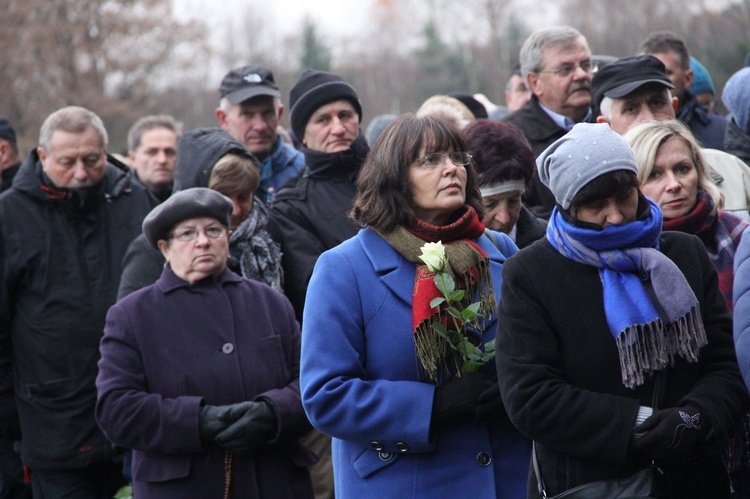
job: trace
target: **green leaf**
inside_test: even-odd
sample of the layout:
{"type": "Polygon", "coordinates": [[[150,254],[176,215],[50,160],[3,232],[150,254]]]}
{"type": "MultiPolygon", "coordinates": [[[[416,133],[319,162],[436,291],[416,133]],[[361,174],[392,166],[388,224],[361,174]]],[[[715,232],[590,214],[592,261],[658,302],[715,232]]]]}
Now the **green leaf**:
{"type": "Polygon", "coordinates": [[[435,284],[438,289],[445,297],[449,297],[455,289],[455,282],[453,278],[447,273],[441,272],[436,275],[434,279],[435,284]]]}
{"type": "Polygon", "coordinates": [[[445,327],[439,322],[432,322],[431,327],[432,325],[432,329],[443,336],[447,337],[447,331],[445,327]]]}
{"type": "Polygon", "coordinates": [[[445,302],[445,298],[441,297],[437,297],[430,301],[430,308],[438,308],[441,304],[445,302]]]}
{"type": "Polygon", "coordinates": [[[469,322],[479,317],[481,317],[481,314],[479,314],[472,310],[467,307],[466,309],[462,310],[461,314],[464,321],[469,322]]]}
{"type": "Polygon", "coordinates": [[[450,307],[445,310],[450,314],[450,315],[457,319],[462,320],[464,320],[460,311],[454,307],[450,307]]]}
{"type": "Polygon", "coordinates": [[[465,291],[461,289],[457,289],[459,290],[454,290],[450,295],[449,300],[452,302],[458,302],[463,299],[464,295],[465,295],[465,291]]]}

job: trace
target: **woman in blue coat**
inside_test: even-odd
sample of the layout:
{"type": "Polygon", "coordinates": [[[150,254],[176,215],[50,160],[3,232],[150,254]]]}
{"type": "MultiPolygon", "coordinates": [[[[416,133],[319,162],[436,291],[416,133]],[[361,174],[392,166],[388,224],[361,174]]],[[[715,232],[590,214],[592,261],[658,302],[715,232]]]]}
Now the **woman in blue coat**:
{"type": "Polygon", "coordinates": [[[508,422],[499,395],[494,366],[490,363],[473,372],[463,366],[463,357],[450,348],[433,323],[451,324],[444,305],[433,306],[440,293],[434,282],[435,270],[419,259],[425,243],[442,243],[457,288],[467,291],[457,309],[478,303],[478,321],[461,329],[481,347],[494,338],[502,263],[518,249],[505,234],[485,232],[481,199],[470,154],[459,131],[442,118],[405,115],[392,122],[379,137],[361,171],[352,217],[364,227],[355,237],[321,255],[315,266],[306,299],[302,334],[301,385],[304,408],[315,428],[332,436],[336,499],[377,497],[422,498],[440,497],[513,498],[524,494],[530,445],[508,422]]]}
{"type": "Polygon", "coordinates": [[[160,249],[168,263],[157,283],[126,296],[109,310],[100,350],[96,418],[105,435],[118,446],[134,449],[132,469],[134,496],[143,498],[214,497],[253,499],[312,498],[312,488],[307,468],[315,459],[296,442],[310,427],[301,405],[298,382],[300,337],[291,303],[282,295],[263,283],[242,278],[227,268],[229,227],[233,204],[230,199],[208,188],[192,188],[176,193],[146,216],[142,227],[149,244],[160,249]]]}

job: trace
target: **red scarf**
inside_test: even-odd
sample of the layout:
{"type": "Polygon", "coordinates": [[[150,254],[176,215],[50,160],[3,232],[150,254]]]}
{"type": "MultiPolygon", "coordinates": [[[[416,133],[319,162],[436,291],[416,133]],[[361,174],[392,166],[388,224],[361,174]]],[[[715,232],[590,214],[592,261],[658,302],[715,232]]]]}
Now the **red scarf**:
{"type": "Polygon", "coordinates": [[[488,255],[472,241],[484,233],[485,227],[472,207],[467,205],[456,221],[446,226],[435,226],[415,218],[407,219],[407,224],[381,236],[405,258],[416,265],[414,289],[412,297],[412,325],[418,358],[427,377],[438,383],[457,365],[451,350],[443,338],[432,330],[431,324],[435,321],[447,322],[447,314],[430,307],[430,302],[441,295],[434,282],[435,276],[419,258],[422,246],[427,242],[442,242],[445,248],[448,265],[445,271],[453,277],[457,287],[466,291],[465,298],[460,302],[463,307],[475,301],[481,301],[480,313],[487,317],[493,313],[496,305],[489,269],[488,255]]]}

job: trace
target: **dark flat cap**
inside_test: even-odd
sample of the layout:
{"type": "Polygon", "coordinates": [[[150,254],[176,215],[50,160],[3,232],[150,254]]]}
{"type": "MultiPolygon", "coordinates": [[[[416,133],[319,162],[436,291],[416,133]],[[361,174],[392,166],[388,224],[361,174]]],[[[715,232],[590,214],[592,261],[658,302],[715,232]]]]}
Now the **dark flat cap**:
{"type": "Polygon", "coordinates": [[[605,96],[615,99],[625,97],[644,85],[651,83],[658,83],[670,89],[674,88],[667,74],[664,64],[658,59],[651,55],[639,55],[619,59],[604,65],[594,75],[591,85],[593,96],[592,102],[594,119],[600,114],[600,104],[605,96]]]}
{"type": "Polygon", "coordinates": [[[233,206],[232,201],[227,197],[214,190],[200,187],[201,188],[192,188],[176,192],[165,201],[152,210],[145,218],[142,225],[143,233],[152,247],[158,248],[158,241],[168,239],[170,233],[177,224],[185,220],[201,217],[213,218],[228,227],[230,223],[233,206]]]}

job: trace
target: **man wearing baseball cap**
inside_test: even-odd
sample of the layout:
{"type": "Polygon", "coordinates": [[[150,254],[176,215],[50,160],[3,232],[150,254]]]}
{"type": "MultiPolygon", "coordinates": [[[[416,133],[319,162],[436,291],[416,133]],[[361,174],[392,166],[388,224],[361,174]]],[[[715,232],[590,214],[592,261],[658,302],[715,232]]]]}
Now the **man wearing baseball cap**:
{"type": "MultiPolygon", "coordinates": [[[[592,80],[592,115],[598,123],[608,123],[613,130],[621,135],[639,123],[652,120],[666,120],[675,119],[678,105],[678,98],[672,96],[671,91],[674,87],[667,74],[664,64],[653,55],[637,55],[616,60],[600,68],[592,80]]],[[[702,152],[704,159],[711,168],[711,178],[724,195],[725,199],[724,209],[745,220],[749,218],[748,209],[750,205],[750,168],[737,157],[719,150],[703,148],[702,152]]]]}
{"type": "Polygon", "coordinates": [[[262,66],[250,65],[234,69],[227,74],[222,81],[220,88],[221,101],[216,111],[216,117],[221,128],[243,144],[260,162],[260,182],[258,194],[263,201],[268,203],[279,188],[289,179],[296,176],[304,166],[304,158],[301,153],[285,142],[277,133],[280,118],[284,110],[279,89],[270,70],[262,66]]]}

